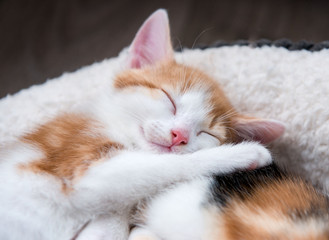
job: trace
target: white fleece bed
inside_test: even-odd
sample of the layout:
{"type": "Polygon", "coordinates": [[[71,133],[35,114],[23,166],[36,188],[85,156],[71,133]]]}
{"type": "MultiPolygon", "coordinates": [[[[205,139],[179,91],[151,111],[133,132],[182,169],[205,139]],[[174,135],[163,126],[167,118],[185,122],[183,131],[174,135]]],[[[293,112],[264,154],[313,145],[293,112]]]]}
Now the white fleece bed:
{"type": "MultiPolygon", "coordinates": [[[[209,48],[204,50],[196,49],[192,50],[186,49],[181,53],[176,53],[177,60],[186,64],[194,65],[206,71],[221,83],[234,106],[242,112],[266,118],[273,118],[286,123],[286,132],[283,137],[275,142],[272,147],[277,162],[287,167],[290,171],[300,174],[329,193],[329,50],[324,50],[312,52],[306,50],[292,51],[280,47],[266,46],[258,48],[254,48],[247,46],[227,46],[229,47],[209,48]]],[[[80,69],[72,73],[66,73],[41,85],[31,87],[12,96],[8,96],[0,100],[0,146],[50,118],[59,111],[68,110],[77,103],[85,100],[90,96],[95,95],[109,87],[115,73],[121,70],[126,51],[122,51],[119,57],[108,59],[80,69]]]]}

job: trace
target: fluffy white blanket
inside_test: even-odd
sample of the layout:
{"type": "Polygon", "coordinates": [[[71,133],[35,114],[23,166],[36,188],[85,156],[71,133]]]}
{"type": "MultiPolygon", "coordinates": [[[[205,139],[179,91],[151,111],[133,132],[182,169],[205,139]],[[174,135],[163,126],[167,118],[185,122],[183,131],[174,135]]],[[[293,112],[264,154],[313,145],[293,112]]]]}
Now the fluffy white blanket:
{"type": "MultiPolygon", "coordinates": [[[[181,53],[176,54],[177,60],[201,68],[218,80],[237,109],[243,112],[266,118],[272,118],[285,122],[287,130],[283,137],[273,144],[273,149],[277,163],[285,166],[291,171],[300,174],[329,192],[329,68],[329,50],[322,50],[318,52],[310,52],[305,50],[295,51],[289,51],[283,48],[271,47],[252,48],[245,46],[231,46],[201,50],[185,50],[181,53]]],[[[41,85],[31,87],[12,96],[8,96],[0,100],[0,145],[11,140],[51,117],[59,111],[67,110],[77,103],[106,89],[117,72],[121,70],[126,52],[124,51],[117,57],[82,68],[74,73],[66,73],[41,85]]]]}

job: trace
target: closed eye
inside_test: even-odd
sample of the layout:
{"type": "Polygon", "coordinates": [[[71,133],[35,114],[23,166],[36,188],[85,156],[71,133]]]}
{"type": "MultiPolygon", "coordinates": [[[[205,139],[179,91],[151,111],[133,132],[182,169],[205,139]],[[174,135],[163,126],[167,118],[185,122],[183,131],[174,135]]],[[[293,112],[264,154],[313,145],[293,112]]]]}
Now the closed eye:
{"type": "Polygon", "coordinates": [[[211,136],[215,138],[220,142],[221,142],[221,139],[213,134],[210,133],[206,131],[201,131],[197,133],[197,137],[198,136],[203,133],[211,136]]]}
{"type": "Polygon", "coordinates": [[[174,109],[173,112],[175,116],[176,113],[176,105],[173,99],[172,98],[165,90],[161,89],[166,95],[172,104],[174,109]]]}

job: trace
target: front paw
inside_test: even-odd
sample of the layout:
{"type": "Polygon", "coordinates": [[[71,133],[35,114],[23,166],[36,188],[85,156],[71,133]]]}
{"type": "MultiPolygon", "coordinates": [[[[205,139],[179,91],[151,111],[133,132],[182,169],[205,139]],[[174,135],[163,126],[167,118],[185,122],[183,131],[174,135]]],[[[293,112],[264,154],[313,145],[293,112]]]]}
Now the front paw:
{"type": "Polygon", "coordinates": [[[263,146],[257,143],[253,142],[246,142],[235,145],[222,145],[218,147],[210,149],[206,149],[196,152],[191,155],[195,161],[195,169],[203,174],[211,174],[226,173],[234,171],[240,169],[253,169],[264,166],[268,165],[272,162],[272,158],[270,152],[263,146]]]}
{"type": "Polygon", "coordinates": [[[272,157],[269,151],[265,147],[260,144],[251,142],[247,142],[239,144],[238,144],[234,146],[233,147],[237,154],[234,159],[242,166],[239,168],[246,169],[250,169],[248,170],[254,169],[265,166],[271,163],[272,161],[272,157]]]}

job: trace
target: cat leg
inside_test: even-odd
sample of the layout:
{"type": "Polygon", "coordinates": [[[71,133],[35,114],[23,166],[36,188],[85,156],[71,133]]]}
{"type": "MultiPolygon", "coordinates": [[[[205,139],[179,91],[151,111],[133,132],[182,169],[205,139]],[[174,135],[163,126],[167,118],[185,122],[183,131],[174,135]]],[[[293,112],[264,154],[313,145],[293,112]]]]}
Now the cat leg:
{"type": "Polygon", "coordinates": [[[161,240],[157,236],[150,231],[144,228],[140,227],[136,227],[132,229],[130,234],[128,240],[161,240]]]}
{"type": "Polygon", "coordinates": [[[124,211],[128,209],[138,201],[146,197],[151,195],[173,183],[189,180],[201,176],[206,176],[214,174],[231,172],[237,169],[245,169],[251,166],[257,165],[258,167],[266,165],[271,162],[271,156],[267,149],[259,144],[250,142],[233,145],[224,145],[214,148],[201,150],[193,153],[180,155],[172,154],[156,154],[140,152],[124,152],[110,159],[93,165],[81,179],[74,185],[75,193],[70,197],[77,199],[71,201],[81,205],[86,212],[89,208],[93,213],[101,214],[105,211],[124,211]]]}

